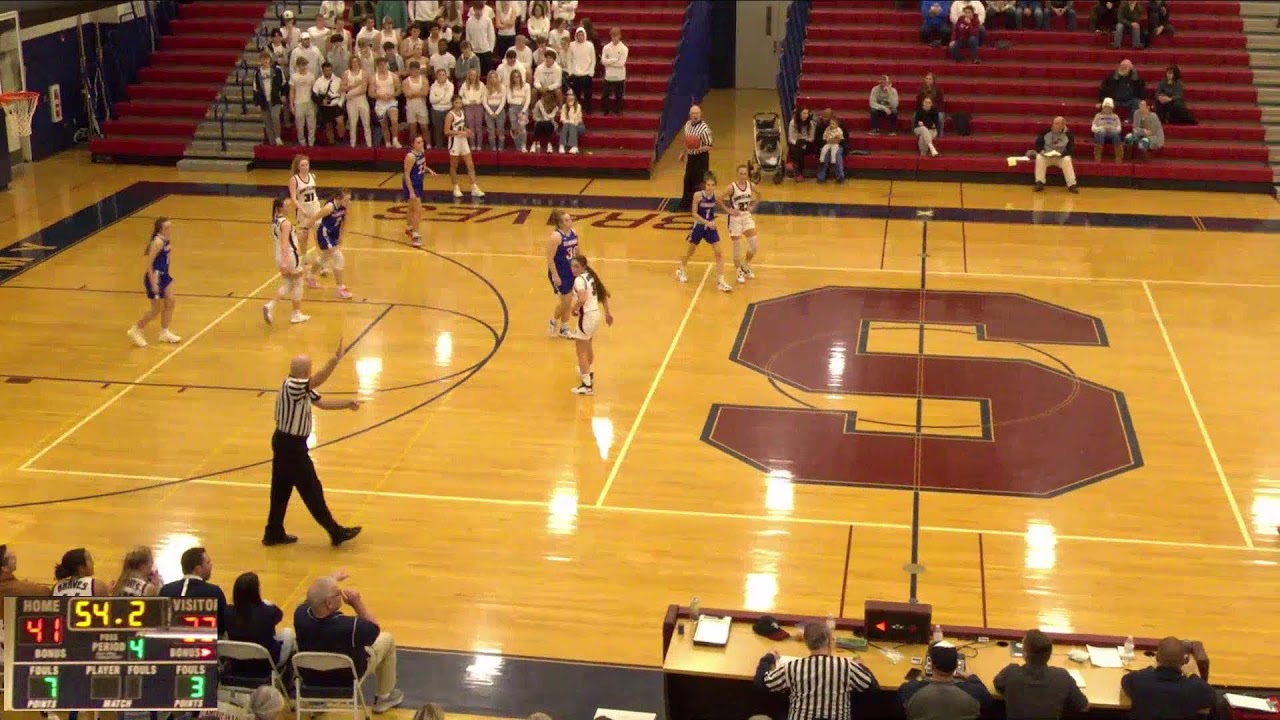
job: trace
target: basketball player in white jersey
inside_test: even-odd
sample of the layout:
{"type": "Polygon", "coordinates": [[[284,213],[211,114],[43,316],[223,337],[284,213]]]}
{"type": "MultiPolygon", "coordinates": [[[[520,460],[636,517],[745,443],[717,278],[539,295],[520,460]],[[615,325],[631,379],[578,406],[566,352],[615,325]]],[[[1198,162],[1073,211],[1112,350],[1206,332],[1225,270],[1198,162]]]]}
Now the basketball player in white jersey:
{"type": "Polygon", "coordinates": [[[452,108],[446,115],[444,121],[444,131],[450,158],[449,172],[455,198],[461,198],[463,194],[457,182],[457,166],[460,158],[464,163],[471,183],[471,194],[473,198],[480,198],[485,195],[478,186],[474,164],[472,159],[470,142],[475,136],[476,129],[467,128],[461,96],[455,96],[452,101],[452,108]]]}
{"type": "Polygon", "coordinates": [[[275,265],[282,278],[282,282],[274,299],[269,300],[263,307],[264,320],[271,325],[273,321],[273,310],[276,302],[288,299],[292,305],[291,324],[303,323],[310,319],[302,310],[304,263],[297,241],[295,229],[288,218],[295,210],[292,198],[278,198],[273,202],[272,215],[272,241],[275,265]]]}
{"type": "MultiPolygon", "coordinates": [[[[321,206],[316,185],[316,177],[310,170],[309,156],[299,154],[295,156],[291,164],[291,175],[288,186],[290,197],[294,204],[296,214],[296,226],[301,232],[299,240],[299,249],[305,258],[310,250],[315,217],[321,206]]],[[[308,275],[304,278],[311,287],[318,287],[316,280],[308,275]]]]}
{"type": "Polygon", "coordinates": [[[114,587],[114,596],[146,597],[158,595],[162,580],[155,566],[152,548],[140,547],[129,552],[124,558],[122,572],[114,587]]]}
{"type": "Polygon", "coordinates": [[[54,574],[57,581],[52,590],[52,596],[61,597],[98,597],[110,595],[110,586],[93,578],[94,566],[93,559],[86,548],[77,548],[66,552],[63,556],[60,563],[55,567],[54,574]]]}
{"type": "Polygon", "coordinates": [[[571,392],[581,395],[594,395],[594,353],[592,341],[598,328],[602,310],[605,323],[611,327],[614,321],[608,305],[610,295],[602,280],[589,265],[587,257],[579,254],[573,257],[570,263],[571,271],[574,276],[572,313],[577,319],[573,334],[575,342],[581,383],[571,392]]]}
{"type": "Polygon", "coordinates": [[[730,185],[722,199],[721,203],[728,216],[728,230],[733,246],[733,258],[737,273],[737,282],[741,284],[755,277],[751,267],[751,262],[757,253],[758,245],[757,231],[752,214],[760,202],[760,194],[756,186],[751,183],[747,165],[739,165],[737,169],[737,177],[730,185]],[[744,258],[742,250],[744,236],[746,240],[746,253],[744,258]]]}

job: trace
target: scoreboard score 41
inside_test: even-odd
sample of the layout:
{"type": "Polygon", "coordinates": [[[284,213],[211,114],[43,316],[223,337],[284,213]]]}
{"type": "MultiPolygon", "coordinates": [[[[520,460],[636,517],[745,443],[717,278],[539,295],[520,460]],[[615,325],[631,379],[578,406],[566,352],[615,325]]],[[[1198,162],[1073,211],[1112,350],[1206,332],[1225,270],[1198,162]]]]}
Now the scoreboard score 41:
{"type": "Polygon", "coordinates": [[[216,709],[217,703],[218,660],[216,647],[218,610],[216,598],[113,597],[5,598],[4,657],[4,709],[10,711],[39,710],[118,710],[147,711],[216,709]]]}

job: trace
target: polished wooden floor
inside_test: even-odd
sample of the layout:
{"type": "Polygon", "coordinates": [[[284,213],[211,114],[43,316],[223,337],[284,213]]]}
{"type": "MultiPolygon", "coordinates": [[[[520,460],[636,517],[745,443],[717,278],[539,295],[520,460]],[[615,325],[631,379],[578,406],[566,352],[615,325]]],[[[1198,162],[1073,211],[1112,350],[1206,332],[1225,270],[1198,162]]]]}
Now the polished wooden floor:
{"type": "MultiPolygon", "coordinates": [[[[430,222],[428,254],[397,245],[401,224],[384,203],[356,202],[348,221],[348,281],[360,302],[333,302],[331,289],[309,292],[310,324],[263,326],[257,301],[273,291],[265,200],[171,195],[0,286],[0,376],[44,378],[0,385],[0,505],[104,494],[100,498],[0,510],[0,538],[19,553],[23,577],[43,578],[63,550],[85,544],[110,578],[128,546],[152,544],[172,577],[182,550],[197,543],[211,548],[218,580],[229,589],[236,574],[252,568],[276,603],[296,603],[310,577],[342,567],[402,645],[657,665],[661,614],[672,601],[816,615],[860,615],[864,599],[906,599],[911,538],[911,492],[795,483],[765,474],[700,440],[711,404],[780,404],[765,378],[727,359],[748,303],[825,285],[918,288],[921,221],[762,216],[757,280],[729,295],[716,292],[704,248],[683,287],[672,276],[683,235],[648,224],[633,230],[581,227],[583,246],[614,291],[617,322],[597,339],[597,396],[576,398],[572,346],[544,336],[550,306],[540,251],[546,210],[535,208],[527,221],[430,222]],[[351,436],[314,452],[336,515],[367,530],[351,546],[332,551],[295,499],[290,524],[302,543],[271,551],[258,545],[266,502],[272,395],[294,353],[324,354],[336,340],[364,335],[327,390],[365,397],[361,412],[319,415],[316,442],[351,436]],[[142,248],[154,217],[173,217],[180,345],[134,349],[123,333],[145,306],[135,287],[142,248]]],[[[1272,417],[1280,398],[1280,246],[1265,234],[939,222],[929,224],[929,289],[1021,293],[1103,319],[1110,347],[1059,349],[1078,375],[1125,392],[1144,466],[1052,499],[925,492],[920,509],[920,597],[943,623],[1197,638],[1212,652],[1215,682],[1263,685],[1273,680],[1259,659],[1275,654],[1280,586],[1280,428],[1272,417]]],[[[1079,196],[1012,186],[852,180],[843,186],[766,185],[768,198],[811,202],[1280,219],[1280,205],[1268,197],[1087,189],[1079,196]]],[[[91,164],[81,151],[26,168],[0,202],[0,245],[12,243],[140,180],[284,185],[284,170],[237,176],[91,164]]],[[[723,140],[712,165],[725,179],[750,152],[749,109],[770,106],[767,94],[711,99],[708,117],[723,140]]],[[[593,181],[590,195],[665,196],[678,189],[681,167],[669,152],[652,181],[593,181]]],[[[582,194],[586,180],[484,178],[486,190],[582,194]]],[[[322,186],[393,187],[388,174],[319,172],[322,186]]],[[[931,338],[939,352],[980,354],[976,340],[931,338]]],[[[895,401],[868,399],[882,416],[905,412],[895,401]]]]}

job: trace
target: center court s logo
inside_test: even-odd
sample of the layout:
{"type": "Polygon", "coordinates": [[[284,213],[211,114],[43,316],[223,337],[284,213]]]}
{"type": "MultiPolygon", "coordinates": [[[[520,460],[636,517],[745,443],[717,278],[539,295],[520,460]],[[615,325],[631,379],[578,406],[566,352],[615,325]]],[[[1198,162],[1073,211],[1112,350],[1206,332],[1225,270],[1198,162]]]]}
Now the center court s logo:
{"type": "Polygon", "coordinates": [[[824,287],[749,305],[730,359],[762,374],[799,406],[774,407],[713,404],[701,439],[764,471],[787,471],[796,482],[1051,497],[1143,465],[1123,393],[1079,377],[1064,362],[1031,344],[1109,347],[1101,319],[1015,293],[932,291],[847,287],[824,287]],[[914,339],[921,324],[976,336],[979,341],[1016,344],[1046,360],[867,351],[868,333],[873,322],[906,324],[914,339]],[[786,388],[821,394],[918,398],[915,423],[884,423],[885,433],[857,428],[858,412],[817,408],[788,393],[786,388]],[[976,402],[980,418],[969,437],[955,436],[955,426],[932,425],[921,419],[921,404],[932,400],[976,402]]]}

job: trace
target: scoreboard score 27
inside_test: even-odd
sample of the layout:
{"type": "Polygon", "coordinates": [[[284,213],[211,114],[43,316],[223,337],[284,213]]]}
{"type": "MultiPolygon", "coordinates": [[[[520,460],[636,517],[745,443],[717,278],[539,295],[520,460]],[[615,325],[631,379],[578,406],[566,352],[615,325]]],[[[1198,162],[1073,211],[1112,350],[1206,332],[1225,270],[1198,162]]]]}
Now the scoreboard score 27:
{"type": "Polygon", "coordinates": [[[217,708],[217,600],[212,598],[116,597],[26,597],[5,599],[4,666],[4,710],[143,710],[208,709],[217,708]]]}

